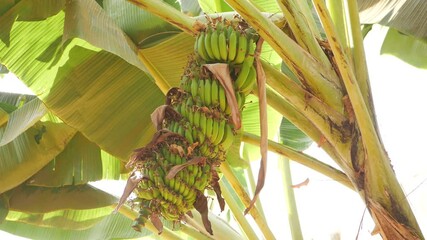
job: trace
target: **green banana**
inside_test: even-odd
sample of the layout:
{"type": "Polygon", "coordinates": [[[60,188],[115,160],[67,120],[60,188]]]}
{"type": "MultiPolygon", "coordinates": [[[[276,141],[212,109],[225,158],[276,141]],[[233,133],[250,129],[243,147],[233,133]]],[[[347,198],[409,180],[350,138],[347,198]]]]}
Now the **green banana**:
{"type": "Polygon", "coordinates": [[[223,86],[219,86],[218,96],[219,100],[219,104],[220,108],[224,113],[226,109],[228,104],[227,103],[227,99],[225,93],[225,88],[224,90],[223,86]]]}
{"type": "Polygon", "coordinates": [[[217,145],[215,144],[216,142],[217,137],[218,139],[219,131],[219,125],[220,123],[214,119],[213,118],[213,123],[212,136],[211,140],[212,144],[217,145]]]}
{"type": "Polygon", "coordinates": [[[184,131],[184,135],[186,139],[187,139],[190,144],[194,143],[194,142],[191,129],[187,126],[184,131]]]}
{"type": "Polygon", "coordinates": [[[206,114],[202,113],[201,112],[200,119],[200,128],[202,133],[206,136],[207,134],[207,127],[208,127],[206,114]]]}
{"type": "Polygon", "coordinates": [[[205,134],[211,141],[212,143],[212,138],[216,136],[213,136],[213,118],[209,117],[207,117],[206,126],[206,130],[205,134]]]}
{"type": "Polygon", "coordinates": [[[227,47],[227,43],[226,34],[224,30],[219,34],[218,41],[219,45],[219,49],[220,57],[222,61],[227,61],[228,54],[227,47]]]}
{"type": "Polygon", "coordinates": [[[218,106],[219,104],[219,85],[218,80],[214,79],[212,79],[211,84],[211,102],[214,107],[218,106]]]}
{"type": "Polygon", "coordinates": [[[177,192],[181,191],[180,190],[181,184],[181,180],[179,179],[178,178],[175,182],[175,184],[173,189],[177,192]]]}
{"type": "Polygon", "coordinates": [[[201,131],[197,131],[197,134],[199,142],[200,145],[204,143],[205,139],[205,134],[201,131]]]}
{"type": "Polygon", "coordinates": [[[197,96],[198,92],[198,86],[199,82],[198,79],[195,79],[191,81],[191,95],[194,96],[192,97],[197,96]]]}
{"type": "Polygon", "coordinates": [[[225,124],[224,132],[224,136],[222,142],[220,144],[222,145],[223,149],[227,150],[232,144],[234,140],[234,135],[231,127],[230,124],[225,124]]]}
{"type": "Polygon", "coordinates": [[[215,30],[212,30],[211,39],[211,47],[213,55],[215,60],[220,60],[221,58],[219,47],[219,32],[215,30]]]}
{"type": "Polygon", "coordinates": [[[247,78],[244,84],[245,85],[242,85],[240,89],[239,89],[241,93],[245,96],[250,93],[250,92],[253,88],[254,84],[255,84],[257,79],[256,78],[256,70],[254,66],[251,66],[251,67],[248,74],[247,78]]]}
{"type": "Polygon", "coordinates": [[[244,34],[240,34],[240,35],[238,39],[238,49],[235,60],[234,61],[235,64],[239,64],[243,63],[244,59],[245,59],[248,48],[248,40],[244,34]]]}
{"type": "Polygon", "coordinates": [[[198,37],[196,42],[197,44],[197,52],[200,57],[207,61],[210,60],[209,57],[209,56],[205,48],[205,39],[206,35],[205,32],[201,32],[198,37]]]}
{"type": "Polygon", "coordinates": [[[192,114],[194,114],[194,118],[193,123],[196,127],[200,127],[200,123],[201,115],[202,115],[200,111],[197,108],[194,113],[192,114]]]}
{"type": "Polygon", "coordinates": [[[199,80],[198,92],[198,96],[199,96],[203,104],[204,102],[205,104],[206,99],[205,101],[205,80],[199,80]]]}
{"type": "Polygon", "coordinates": [[[212,50],[211,40],[212,30],[210,29],[209,28],[205,36],[204,40],[204,44],[207,54],[209,58],[210,59],[214,59],[215,57],[212,50]]]}
{"type": "Polygon", "coordinates": [[[234,84],[236,90],[240,90],[241,88],[245,83],[249,74],[250,70],[252,66],[252,64],[248,64],[249,61],[244,61],[238,75],[234,84]]]}
{"type": "Polygon", "coordinates": [[[205,83],[204,86],[204,102],[206,106],[210,106],[212,102],[210,101],[212,101],[211,90],[211,81],[212,83],[211,79],[205,79],[204,82],[205,83]]]}
{"type": "Polygon", "coordinates": [[[227,121],[222,119],[218,122],[218,133],[217,137],[213,142],[213,144],[217,145],[220,144],[223,138],[224,134],[224,130],[226,122],[227,121]]]}
{"type": "Polygon", "coordinates": [[[231,62],[235,60],[237,54],[238,42],[238,36],[236,31],[230,26],[229,28],[231,29],[228,42],[228,61],[231,62]]]}

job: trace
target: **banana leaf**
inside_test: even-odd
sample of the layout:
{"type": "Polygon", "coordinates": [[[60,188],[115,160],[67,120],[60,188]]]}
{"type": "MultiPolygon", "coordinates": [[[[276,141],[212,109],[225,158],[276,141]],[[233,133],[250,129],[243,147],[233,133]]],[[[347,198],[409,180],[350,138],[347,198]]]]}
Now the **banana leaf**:
{"type": "Polygon", "coordinates": [[[423,69],[427,69],[427,41],[422,39],[418,39],[412,36],[403,33],[396,30],[397,29],[390,28],[387,33],[381,48],[381,54],[386,54],[395,56],[409,64],[415,67],[423,69]]]}
{"type": "MultiPolygon", "coordinates": [[[[44,187],[30,186],[25,184],[13,189],[7,193],[8,199],[9,209],[15,212],[22,212],[29,215],[33,214],[42,214],[56,211],[73,210],[85,210],[105,207],[110,206],[117,202],[117,198],[87,184],[76,186],[52,187],[44,187]]],[[[14,217],[8,216],[9,221],[14,217]]],[[[53,216],[59,216],[56,212],[53,216]]]]}
{"type": "Polygon", "coordinates": [[[74,135],[76,131],[63,123],[43,122],[39,122],[21,134],[8,144],[0,147],[0,192],[6,191],[20,184],[42,168],[63,150],[74,135]]]}
{"type": "Polygon", "coordinates": [[[394,28],[395,29],[408,35],[414,36],[417,38],[427,39],[427,28],[424,27],[427,22],[427,5],[427,1],[405,1],[403,0],[399,1],[377,0],[358,0],[360,18],[361,24],[371,24],[376,23],[394,28]]]}
{"type": "MultiPolygon", "coordinates": [[[[126,1],[104,0],[103,3],[103,8],[108,16],[132,39],[134,43],[141,47],[146,47],[159,42],[169,37],[173,34],[181,31],[167,22],[149,12],[142,10],[133,4],[126,1]]],[[[179,10],[181,9],[179,2],[174,0],[166,0],[164,2],[179,10]]],[[[87,10],[91,12],[91,9],[87,10]]],[[[96,16],[97,19],[100,16],[96,16]]]]}
{"type": "Polygon", "coordinates": [[[109,214],[93,226],[83,230],[69,230],[57,228],[35,226],[27,223],[11,221],[5,221],[0,226],[0,230],[8,232],[12,234],[36,240],[54,240],[58,239],[69,240],[96,240],[123,239],[139,238],[152,234],[148,231],[144,227],[141,232],[137,232],[130,227],[133,221],[120,214],[109,214]]]}

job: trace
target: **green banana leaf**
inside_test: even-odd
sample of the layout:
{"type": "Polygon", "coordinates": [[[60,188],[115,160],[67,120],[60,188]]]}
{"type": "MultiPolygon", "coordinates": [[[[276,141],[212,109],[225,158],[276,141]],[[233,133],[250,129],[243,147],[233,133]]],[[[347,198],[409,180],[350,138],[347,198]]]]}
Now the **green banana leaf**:
{"type": "Polygon", "coordinates": [[[289,121],[285,118],[283,118],[281,122],[280,128],[279,141],[286,146],[292,148],[297,151],[303,151],[310,147],[313,141],[305,134],[289,121]]]}
{"type": "Polygon", "coordinates": [[[36,123],[47,113],[47,110],[43,103],[38,98],[34,98],[29,101],[24,103],[22,107],[20,107],[11,113],[9,114],[8,121],[6,127],[0,128],[0,146],[3,146],[9,143],[14,139],[36,123]]]}
{"type": "Polygon", "coordinates": [[[85,138],[82,134],[76,133],[68,144],[66,148],[47,165],[33,176],[29,179],[29,184],[35,186],[44,186],[53,187],[60,186],[85,184],[90,181],[94,181],[102,179],[102,164],[101,153],[99,147],[85,138]]]}
{"type": "Polygon", "coordinates": [[[185,14],[189,16],[198,16],[202,14],[203,13],[201,8],[198,2],[198,0],[182,0],[180,1],[181,5],[181,11],[185,14]]]}
{"type": "MultiPolygon", "coordinates": [[[[254,134],[260,136],[260,130],[259,111],[259,107],[258,98],[253,95],[248,95],[242,115],[243,131],[254,134]]],[[[276,136],[283,116],[268,105],[267,110],[268,122],[263,124],[268,124],[268,138],[273,141],[276,136]]],[[[250,144],[244,144],[243,155],[246,156],[249,161],[259,160],[261,155],[258,146],[254,146],[250,144]]]]}
{"type": "Polygon", "coordinates": [[[408,35],[414,36],[417,38],[427,39],[427,28],[424,26],[427,22],[427,1],[399,1],[377,0],[358,0],[360,16],[360,20],[362,24],[371,24],[376,23],[394,28],[395,29],[408,35]]]}
{"type": "MultiPolygon", "coordinates": [[[[7,193],[8,199],[9,209],[15,212],[22,212],[30,215],[34,213],[39,214],[50,213],[55,211],[74,210],[85,210],[105,207],[110,206],[117,202],[117,198],[87,184],[83,185],[75,186],[51,187],[40,187],[25,185],[25,184],[13,189],[7,193]]],[[[15,213],[8,217],[8,220],[17,219],[12,216],[17,214],[15,213]]],[[[60,215],[56,213],[51,216],[57,216],[60,215]]]]}
{"type": "MultiPolygon", "coordinates": [[[[136,44],[140,47],[144,47],[152,45],[162,40],[166,37],[169,37],[171,33],[182,32],[180,30],[158,17],[150,13],[139,8],[133,4],[126,1],[104,0],[103,3],[103,8],[105,12],[133,41],[136,44]]],[[[180,10],[180,5],[178,1],[172,0],[163,1],[176,9],[180,10]]],[[[96,16],[95,19],[99,17],[100,16],[96,16]]]]}
{"type": "Polygon", "coordinates": [[[409,64],[418,68],[427,69],[427,40],[418,39],[412,36],[407,35],[396,30],[391,27],[388,31],[381,48],[381,54],[385,54],[392,55],[401,59],[409,64]]]}
{"type": "Polygon", "coordinates": [[[12,234],[36,240],[55,240],[59,239],[68,240],[98,240],[121,239],[139,238],[152,234],[144,228],[143,228],[141,232],[137,232],[130,227],[133,221],[120,214],[109,214],[96,224],[84,230],[70,230],[57,228],[36,226],[27,223],[11,221],[4,221],[0,226],[0,230],[8,232],[12,234]]]}
{"type": "Polygon", "coordinates": [[[0,193],[8,190],[20,184],[42,168],[63,150],[74,135],[76,131],[63,123],[43,122],[44,123],[39,122],[33,126],[9,143],[0,147],[0,193]]]}

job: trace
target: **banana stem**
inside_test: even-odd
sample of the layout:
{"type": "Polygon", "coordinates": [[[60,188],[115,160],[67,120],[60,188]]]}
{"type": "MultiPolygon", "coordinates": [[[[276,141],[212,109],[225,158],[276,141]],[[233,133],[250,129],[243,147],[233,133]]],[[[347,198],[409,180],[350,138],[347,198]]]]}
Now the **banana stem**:
{"type": "Polygon", "coordinates": [[[243,209],[240,209],[237,203],[236,202],[237,197],[230,189],[229,183],[227,182],[226,178],[222,178],[219,183],[221,188],[222,194],[227,203],[228,208],[229,207],[240,226],[243,230],[243,232],[249,240],[250,239],[258,239],[258,238],[252,227],[248,221],[243,214],[243,209]]]}
{"type": "Polygon", "coordinates": [[[328,139],[326,139],[322,133],[315,124],[314,122],[313,122],[302,114],[292,105],[287,102],[284,98],[280,96],[275,92],[270,89],[267,89],[267,94],[268,104],[280,113],[308,136],[327,152],[330,157],[344,170],[348,173],[352,170],[351,164],[343,160],[343,159],[337,150],[328,139]]]}
{"type": "Polygon", "coordinates": [[[299,79],[302,82],[318,97],[338,112],[343,113],[344,110],[341,98],[342,98],[341,88],[334,83],[339,80],[330,80],[337,77],[331,73],[330,69],[325,69],[324,65],[320,63],[296,43],[269,19],[260,12],[252,5],[246,1],[240,0],[225,0],[231,6],[259,33],[262,38],[270,44],[272,48],[276,51],[286,64],[299,79]]]}
{"type": "Polygon", "coordinates": [[[303,239],[297,208],[294,193],[292,186],[292,180],[291,176],[290,163],[288,159],[284,157],[279,158],[279,167],[281,170],[282,180],[284,189],[285,197],[288,213],[288,217],[292,238],[294,240],[299,240],[303,239]]]}
{"type": "MultiPolygon", "coordinates": [[[[138,217],[138,214],[127,206],[125,205],[124,205],[118,210],[120,214],[121,214],[128,218],[133,220],[138,217]]],[[[167,228],[164,228],[162,233],[161,234],[162,239],[168,239],[172,240],[179,239],[179,236],[167,228]]],[[[152,221],[147,221],[144,227],[148,229],[150,231],[157,235],[158,234],[158,230],[156,228],[151,222],[152,221]]]]}
{"type": "Polygon", "coordinates": [[[194,20],[180,11],[167,4],[162,1],[154,0],[128,0],[128,1],[145,10],[157,15],[163,19],[174,25],[180,29],[192,35],[196,35],[197,31],[194,27],[195,20],[194,20]]]}
{"type": "Polygon", "coordinates": [[[360,25],[358,5],[356,0],[349,0],[348,3],[349,17],[352,34],[351,34],[353,45],[353,52],[352,52],[355,75],[362,94],[364,100],[368,105],[368,109],[370,113],[371,118],[375,121],[375,126],[376,123],[374,111],[374,107],[372,99],[367,66],[364,49],[362,31],[360,25]]]}
{"type": "MultiPolygon", "coordinates": [[[[269,151],[271,151],[288,158],[305,166],[325,175],[326,176],[351,189],[354,190],[353,186],[346,174],[308,155],[298,151],[292,149],[282,144],[269,140],[269,151]]],[[[259,146],[260,137],[253,134],[248,133],[244,132],[242,136],[242,140],[243,142],[259,146]]]]}
{"type": "Polygon", "coordinates": [[[399,184],[391,167],[390,162],[381,143],[376,131],[373,120],[370,116],[369,110],[366,104],[351,66],[340,44],[337,40],[337,34],[323,0],[313,0],[325,30],[328,39],[345,87],[349,97],[361,137],[366,157],[358,160],[360,162],[364,172],[363,184],[361,193],[368,204],[368,207],[376,223],[384,237],[390,236],[395,238],[399,234],[406,236],[410,233],[416,234],[418,238],[422,239],[422,234],[405,195],[399,184]]]}
{"type": "Polygon", "coordinates": [[[208,235],[204,234],[192,227],[187,226],[186,224],[182,224],[180,227],[180,231],[183,233],[187,234],[189,236],[194,237],[192,238],[200,240],[215,239],[211,237],[210,237],[209,233],[208,235]]]}
{"type": "Polygon", "coordinates": [[[339,41],[343,46],[345,46],[349,47],[349,36],[348,32],[347,21],[344,4],[343,0],[327,0],[326,5],[327,3],[327,9],[328,9],[331,16],[331,18],[336,28],[341,30],[337,33],[339,41]]]}
{"type": "MultiPolygon", "coordinates": [[[[245,206],[249,206],[251,200],[245,190],[240,184],[238,180],[232,171],[231,168],[227,162],[223,162],[220,166],[220,169],[231,185],[238,196],[245,206]]],[[[256,207],[252,207],[249,213],[253,218],[264,235],[265,239],[275,239],[274,235],[268,226],[268,225],[262,216],[261,216],[256,207]]]]}
{"type": "MultiPolygon", "coordinates": [[[[310,9],[307,7],[308,3],[304,1],[296,0],[279,0],[278,3],[283,12],[286,19],[298,44],[307,51],[320,62],[324,64],[324,69],[329,69],[331,75],[335,75],[332,66],[324,52],[318,43],[315,32],[311,32],[317,28],[317,26],[310,26],[310,24],[315,24],[310,9]]],[[[339,85],[338,77],[336,76],[330,80],[335,80],[335,84],[339,85]]]]}

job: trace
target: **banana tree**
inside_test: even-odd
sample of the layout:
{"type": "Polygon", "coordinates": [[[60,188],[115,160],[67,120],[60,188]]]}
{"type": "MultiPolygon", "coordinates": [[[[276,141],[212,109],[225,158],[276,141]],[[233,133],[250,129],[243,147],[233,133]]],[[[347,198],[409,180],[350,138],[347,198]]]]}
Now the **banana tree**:
{"type": "MultiPolygon", "coordinates": [[[[118,179],[120,173],[126,172],[125,164],[133,151],[153,142],[156,126],[152,124],[150,114],[165,102],[165,95],[171,87],[184,86],[184,69],[208,23],[206,19],[218,18],[233,19],[236,12],[265,44],[257,55],[257,70],[265,73],[266,84],[260,84],[252,92],[263,102],[266,97],[269,108],[262,107],[260,111],[269,116],[269,137],[274,136],[283,116],[325,150],[341,169],[336,169],[283,144],[270,141],[267,148],[318,171],[353,189],[360,194],[384,239],[423,239],[422,234],[391,167],[380,137],[376,123],[363,47],[363,41],[356,1],[274,1],[181,1],[181,5],[174,1],[134,0],[130,1],[50,1],[46,0],[30,1],[5,1],[0,8],[0,62],[27,84],[36,94],[37,98],[6,95],[2,101],[1,177],[0,182],[3,229],[13,232],[22,229],[37,232],[36,238],[58,236],[89,238],[99,231],[106,238],[127,238],[143,236],[149,230],[157,233],[159,221],[139,221],[135,226],[142,234],[123,230],[126,217],[135,218],[138,214],[124,207],[119,214],[106,217],[113,203],[118,201],[87,185],[89,181],[104,179],[118,179]],[[57,205],[43,206],[41,196],[49,196],[57,205]],[[36,205],[22,200],[23,196],[32,196],[36,205]],[[76,197],[90,199],[84,202],[67,200],[76,197]],[[57,227],[58,229],[32,229],[34,225],[42,227],[57,227]],[[120,230],[109,232],[112,226],[119,226],[120,230]],[[138,228],[139,223],[144,223],[146,228],[138,228]]],[[[221,163],[217,163],[223,176],[219,182],[223,195],[245,236],[251,239],[257,236],[242,214],[243,207],[250,207],[252,203],[244,183],[252,181],[243,179],[239,167],[249,168],[247,162],[239,157],[239,146],[243,141],[245,155],[255,155],[252,144],[260,145],[259,128],[268,124],[258,119],[257,98],[248,97],[242,112],[243,133],[237,137],[221,163]]],[[[228,225],[202,210],[202,222],[205,228],[187,215],[184,220],[192,226],[180,225],[181,233],[169,231],[175,227],[170,221],[159,220],[166,227],[161,236],[170,239],[182,234],[198,238],[208,238],[212,232],[206,225],[206,215],[211,219],[214,236],[240,236],[228,225]]],[[[388,21],[378,13],[373,1],[359,1],[363,16],[371,23],[379,22],[419,37],[425,37],[421,31],[411,32],[412,27],[395,20],[388,21]]],[[[257,204],[248,212],[254,219],[266,239],[275,238],[265,221],[260,206],[257,204]]],[[[262,142],[263,158],[267,147],[264,128],[262,142]]],[[[408,12],[417,4],[406,6],[397,6],[408,12]]],[[[391,7],[381,11],[388,13],[394,11],[391,7]]],[[[238,116],[238,111],[231,111],[229,115],[238,116]]],[[[262,185],[262,171],[258,182],[262,185]]]]}

